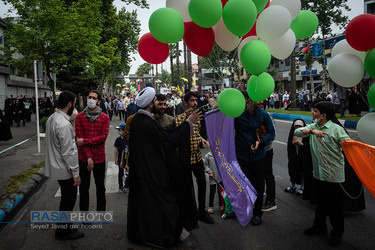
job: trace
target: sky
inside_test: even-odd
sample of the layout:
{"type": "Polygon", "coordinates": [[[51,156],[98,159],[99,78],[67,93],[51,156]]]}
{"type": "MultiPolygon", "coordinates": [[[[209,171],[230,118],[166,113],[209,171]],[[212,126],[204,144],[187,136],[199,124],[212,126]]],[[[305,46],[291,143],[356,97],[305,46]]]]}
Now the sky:
{"type": "MultiPolygon", "coordinates": [[[[160,8],[165,7],[166,0],[148,0],[149,5],[149,9],[142,9],[132,4],[131,5],[127,5],[120,0],[115,0],[114,4],[119,11],[124,6],[128,11],[137,10],[138,16],[141,23],[141,29],[140,38],[144,34],[149,32],[148,23],[149,18],[154,11],[160,8]]],[[[351,19],[358,15],[363,14],[364,10],[364,5],[363,0],[348,0],[348,4],[352,11],[348,12],[344,11],[344,14],[348,15],[349,19],[351,19]]],[[[136,71],[139,65],[140,65],[146,62],[140,57],[138,53],[137,53],[132,56],[136,59],[132,62],[132,66],[129,74],[135,74],[136,71]]],[[[6,5],[0,0],[0,17],[4,17],[6,13],[10,7],[10,5],[6,5]]],[[[169,63],[169,59],[163,64],[163,68],[169,70],[170,66],[169,63]]],[[[197,56],[194,54],[192,54],[192,62],[195,63],[197,62],[197,56]]],[[[333,31],[339,33],[345,32],[343,31],[340,32],[337,28],[333,31]]],[[[179,61],[183,62],[183,56],[179,61]]]]}

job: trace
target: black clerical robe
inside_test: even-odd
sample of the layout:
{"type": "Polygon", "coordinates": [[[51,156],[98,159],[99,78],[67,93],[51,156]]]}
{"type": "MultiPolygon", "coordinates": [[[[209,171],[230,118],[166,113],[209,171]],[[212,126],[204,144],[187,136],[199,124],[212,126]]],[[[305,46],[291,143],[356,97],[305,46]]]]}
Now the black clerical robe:
{"type": "Polygon", "coordinates": [[[138,113],[134,117],[130,126],[129,155],[129,188],[128,209],[127,230],[128,238],[132,241],[164,247],[175,245],[179,238],[182,231],[182,226],[179,212],[175,196],[175,190],[176,172],[174,168],[174,163],[169,160],[175,158],[170,156],[166,145],[179,145],[182,140],[189,140],[190,134],[190,126],[186,121],[173,131],[167,132],[149,116],[143,113],[138,113]]]}

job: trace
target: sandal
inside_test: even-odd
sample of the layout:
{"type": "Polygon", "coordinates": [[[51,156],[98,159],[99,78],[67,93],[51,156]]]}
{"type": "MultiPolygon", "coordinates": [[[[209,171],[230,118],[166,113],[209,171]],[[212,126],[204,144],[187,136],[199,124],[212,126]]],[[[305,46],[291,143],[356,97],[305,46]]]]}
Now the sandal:
{"type": "Polygon", "coordinates": [[[296,189],[294,186],[294,188],[290,186],[289,187],[284,189],[285,192],[290,193],[295,193],[296,189]]]}

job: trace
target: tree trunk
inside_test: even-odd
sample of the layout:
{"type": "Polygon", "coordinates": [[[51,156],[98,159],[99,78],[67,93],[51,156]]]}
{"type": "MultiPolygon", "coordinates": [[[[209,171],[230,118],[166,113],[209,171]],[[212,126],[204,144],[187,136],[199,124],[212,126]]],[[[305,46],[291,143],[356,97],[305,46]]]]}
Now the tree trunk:
{"type": "Polygon", "coordinates": [[[188,78],[188,70],[187,55],[187,48],[185,42],[183,42],[184,58],[184,77],[187,78],[188,78]]]}
{"type": "Polygon", "coordinates": [[[158,64],[155,65],[156,69],[156,81],[158,78],[158,64]]]}
{"type": "Polygon", "coordinates": [[[201,57],[199,56],[197,56],[198,62],[198,79],[199,93],[203,94],[202,84],[203,84],[202,70],[201,63],[201,57]]]}
{"type": "Polygon", "coordinates": [[[177,42],[176,45],[175,50],[176,62],[177,70],[177,74],[176,79],[177,85],[180,85],[181,80],[180,73],[180,65],[179,56],[180,58],[179,49],[179,42],[177,42]]]}
{"type": "Polygon", "coordinates": [[[296,69],[295,62],[296,54],[295,56],[295,51],[294,49],[291,55],[291,102],[292,100],[291,105],[292,108],[296,108],[297,107],[296,96],[296,69]]]}
{"type": "Polygon", "coordinates": [[[326,93],[326,78],[325,80],[326,72],[326,68],[325,61],[326,57],[325,50],[325,38],[326,40],[324,33],[323,35],[322,52],[323,59],[324,59],[322,63],[323,72],[322,76],[322,80],[321,85],[323,94],[324,93],[326,93]]]}
{"type": "Polygon", "coordinates": [[[173,83],[175,83],[174,79],[173,66],[173,45],[171,44],[169,45],[170,51],[170,62],[171,78],[171,82],[172,86],[177,86],[173,83]]]}
{"type": "Polygon", "coordinates": [[[192,57],[191,52],[188,48],[187,50],[187,54],[188,64],[188,82],[187,86],[188,85],[187,89],[190,90],[192,86],[192,67],[191,62],[192,64],[192,57]]]}

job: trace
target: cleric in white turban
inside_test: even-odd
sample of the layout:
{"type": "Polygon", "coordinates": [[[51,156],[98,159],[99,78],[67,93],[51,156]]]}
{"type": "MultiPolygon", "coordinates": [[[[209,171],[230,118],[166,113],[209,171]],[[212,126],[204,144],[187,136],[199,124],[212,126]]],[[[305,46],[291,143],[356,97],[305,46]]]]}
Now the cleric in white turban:
{"type": "Polygon", "coordinates": [[[140,108],[144,108],[148,106],[148,104],[154,100],[155,94],[156,93],[154,88],[150,87],[146,87],[140,92],[139,93],[136,98],[135,101],[138,107],[139,106],[140,108]]]}
{"type": "MultiPolygon", "coordinates": [[[[136,103],[140,108],[138,112],[126,126],[130,123],[129,142],[129,153],[128,164],[131,174],[129,178],[129,184],[127,228],[127,236],[131,241],[150,245],[159,248],[176,246],[180,239],[184,239],[189,233],[183,229],[183,221],[180,214],[182,203],[177,204],[176,192],[173,191],[182,189],[185,182],[178,183],[175,181],[182,178],[176,167],[177,162],[171,159],[177,159],[177,152],[176,148],[183,143],[189,145],[190,141],[190,135],[194,133],[193,124],[198,121],[200,117],[196,112],[190,115],[187,120],[180,124],[176,129],[164,130],[155,120],[151,118],[151,113],[155,107],[154,101],[155,91],[152,87],[147,87],[140,92],[136,98],[136,103]]],[[[180,192],[178,200],[185,199],[185,193],[180,192]]],[[[186,176],[191,178],[191,174],[186,176]]]]}

